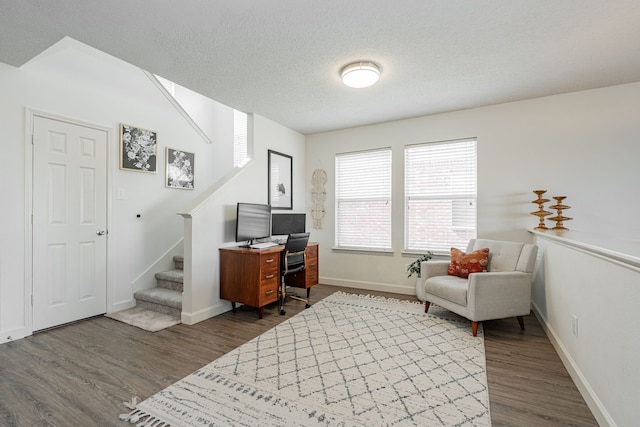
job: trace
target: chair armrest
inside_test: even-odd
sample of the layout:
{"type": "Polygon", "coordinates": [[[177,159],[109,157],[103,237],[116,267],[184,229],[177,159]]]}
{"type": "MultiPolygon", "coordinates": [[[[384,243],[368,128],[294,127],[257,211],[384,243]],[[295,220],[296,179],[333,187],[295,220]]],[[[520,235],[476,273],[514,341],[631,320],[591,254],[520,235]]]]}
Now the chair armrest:
{"type": "Polygon", "coordinates": [[[429,261],[422,261],[420,264],[420,277],[416,285],[416,295],[420,301],[424,301],[426,297],[425,294],[425,283],[429,277],[440,276],[446,276],[449,269],[450,261],[440,261],[442,260],[435,261],[431,260],[429,261]]]}
{"type": "Polygon", "coordinates": [[[428,261],[423,261],[421,264],[421,278],[425,280],[430,277],[447,275],[450,262],[441,260],[430,260],[428,261]]]}
{"type": "Polygon", "coordinates": [[[430,277],[447,275],[450,262],[448,261],[436,260],[438,261],[430,260],[421,262],[420,267],[421,274],[419,279],[417,280],[416,291],[417,296],[420,301],[424,301],[426,297],[425,294],[425,284],[426,280],[430,277]]]}
{"type": "Polygon", "coordinates": [[[516,272],[496,272],[474,273],[469,276],[469,280],[467,297],[468,319],[478,321],[524,315],[529,314],[531,303],[531,291],[532,273],[516,272]]]}

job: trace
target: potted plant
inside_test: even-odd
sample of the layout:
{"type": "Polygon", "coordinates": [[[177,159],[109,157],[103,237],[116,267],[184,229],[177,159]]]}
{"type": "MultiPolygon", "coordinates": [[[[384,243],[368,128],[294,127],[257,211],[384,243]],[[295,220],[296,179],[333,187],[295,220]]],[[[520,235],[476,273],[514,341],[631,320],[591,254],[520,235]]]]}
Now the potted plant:
{"type": "Polygon", "coordinates": [[[419,279],[421,276],[420,271],[422,262],[427,261],[431,259],[434,254],[430,251],[422,255],[407,266],[408,277],[411,277],[415,273],[419,279]]]}

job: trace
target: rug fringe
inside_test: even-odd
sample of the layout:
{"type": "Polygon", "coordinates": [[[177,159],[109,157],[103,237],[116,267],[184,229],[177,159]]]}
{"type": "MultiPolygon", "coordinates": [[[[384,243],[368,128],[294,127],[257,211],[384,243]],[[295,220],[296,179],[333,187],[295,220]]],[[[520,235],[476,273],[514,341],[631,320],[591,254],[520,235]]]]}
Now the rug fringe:
{"type": "Polygon", "coordinates": [[[127,421],[132,424],[136,424],[136,427],[169,427],[171,425],[141,410],[136,408],[138,401],[137,395],[127,402],[123,402],[124,406],[132,410],[131,412],[119,415],[119,419],[123,421],[127,421]]]}

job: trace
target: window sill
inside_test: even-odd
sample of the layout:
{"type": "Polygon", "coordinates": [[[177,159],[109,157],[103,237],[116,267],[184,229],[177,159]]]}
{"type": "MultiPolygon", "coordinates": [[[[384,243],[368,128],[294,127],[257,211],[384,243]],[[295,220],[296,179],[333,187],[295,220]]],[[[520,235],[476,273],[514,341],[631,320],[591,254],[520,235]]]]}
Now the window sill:
{"type": "Polygon", "coordinates": [[[427,252],[431,252],[433,254],[433,258],[449,258],[450,256],[450,252],[427,251],[425,251],[403,250],[400,254],[404,257],[413,257],[420,256],[427,253],[427,252]]]}
{"type": "Polygon", "coordinates": [[[365,248],[360,248],[338,247],[333,247],[332,250],[334,252],[353,253],[370,254],[393,256],[395,252],[391,249],[387,249],[365,248]]]}

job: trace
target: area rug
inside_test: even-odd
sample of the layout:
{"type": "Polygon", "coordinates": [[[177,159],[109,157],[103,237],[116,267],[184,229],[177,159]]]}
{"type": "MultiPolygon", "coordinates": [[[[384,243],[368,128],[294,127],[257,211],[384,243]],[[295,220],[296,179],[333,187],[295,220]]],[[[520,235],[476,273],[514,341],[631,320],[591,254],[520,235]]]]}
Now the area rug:
{"type": "Polygon", "coordinates": [[[105,314],[105,316],[124,323],[152,332],[156,332],[181,323],[181,320],[173,316],[139,307],[135,307],[117,312],[105,314]]]}
{"type": "Polygon", "coordinates": [[[423,305],[418,303],[338,292],[330,296],[138,404],[134,399],[129,405],[133,411],[120,417],[140,426],[335,426],[415,425],[420,426],[491,426],[486,376],[483,331],[479,329],[477,338],[472,336],[469,322],[439,308],[425,315],[423,305]]]}

